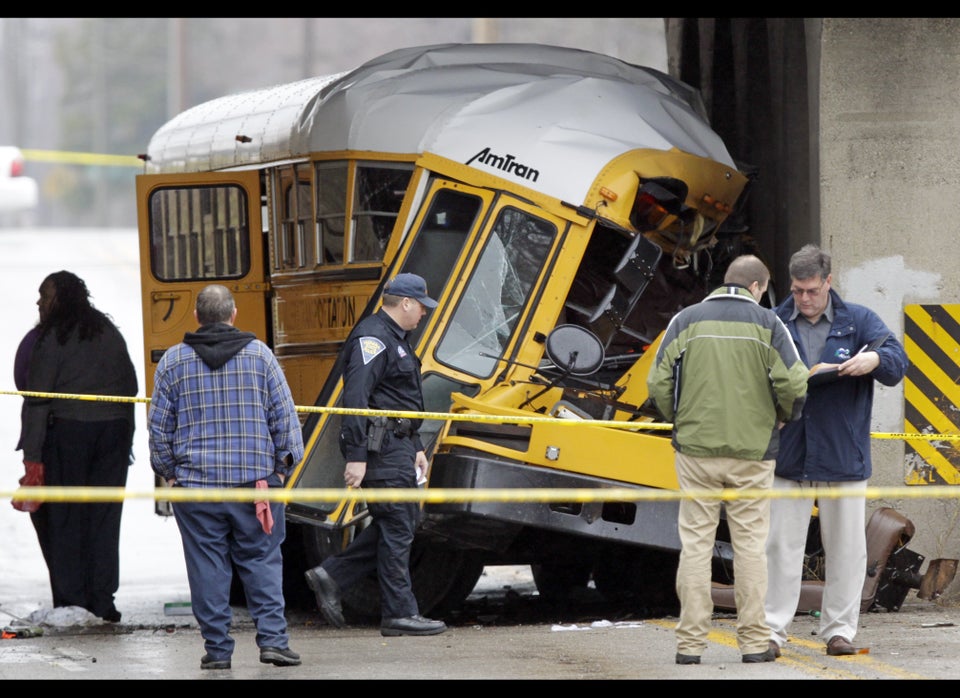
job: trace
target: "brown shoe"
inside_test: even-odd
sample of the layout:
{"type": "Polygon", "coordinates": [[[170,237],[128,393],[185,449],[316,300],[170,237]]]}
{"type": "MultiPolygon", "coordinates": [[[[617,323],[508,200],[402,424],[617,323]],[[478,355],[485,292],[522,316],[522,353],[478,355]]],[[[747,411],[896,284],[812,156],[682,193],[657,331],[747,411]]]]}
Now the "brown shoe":
{"type": "Polygon", "coordinates": [[[830,656],[839,656],[854,655],[858,653],[857,648],[852,645],[852,643],[842,636],[837,635],[830,638],[827,644],[826,653],[830,656]]]}
{"type": "Polygon", "coordinates": [[[781,649],[779,645],[773,640],[769,640],[769,645],[768,643],[769,650],[775,658],[779,658],[781,655],[781,649]]]}

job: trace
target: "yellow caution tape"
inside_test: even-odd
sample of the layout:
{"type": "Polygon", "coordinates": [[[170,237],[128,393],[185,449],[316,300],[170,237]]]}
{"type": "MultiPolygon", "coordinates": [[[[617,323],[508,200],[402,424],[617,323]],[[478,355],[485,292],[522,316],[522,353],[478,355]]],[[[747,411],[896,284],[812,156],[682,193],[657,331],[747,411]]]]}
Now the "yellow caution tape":
{"type": "MultiPolygon", "coordinates": [[[[653,430],[672,430],[672,423],[601,420],[586,419],[582,420],[521,415],[483,415],[472,413],[452,413],[362,409],[338,407],[296,406],[297,412],[376,416],[402,417],[429,420],[478,422],[483,421],[512,424],[528,424],[545,423],[565,425],[596,426],[644,431],[653,430]]],[[[32,391],[0,391],[0,395],[6,395],[52,399],[65,399],[110,402],[129,402],[150,403],[150,398],[146,398],[84,394],[54,393],[32,391]]],[[[924,433],[886,433],[872,432],[871,438],[884,439],[947,441],[960,440],[960,434],[924,433]]]]}
{"type": "Polygon", "coordinates": [[[133,167],[143,167],[145,162],[136,156],[112,155],[95,153],[28,149],[21,149],[24,159],[28,161],[52,163],[106,166],[133,167]]]}
{"type": "Polygon", "coordinates": [[[122,396],[113,396],[86,394],[52,393],[33,391],[0,391],[0,394],[28,397],[58,399],[68,399],[101,402],[140,402],[149,403],[151,398],[141,398],[122,396]]]}
{"type": "MultiPolygon", "coordinates": [[[[718,499],[724,501],[748,498],[770,499],[793,498],[825,499],[865,495],[863,491],[846,489],[810,488],[795,490],[661,490],[645,488],[548,488],[518,489],[428,488],[362,490],[362,499],[369,502],[411,501],[429,503],[486,501],[515,502],[676,501],[684,499],[718,499]]],[[[244,488],[179,488],[159,487],[148,492],[132,492],[125,488],[51,487],[21,487],[14,491],[0,492],[0,498],[10,498],[15,501],[74,502],[113,502],[131,499],[150,499],[160,501],[218,501],[339,502],[345,499],[356,499],[360,490],[346,489],[275,488],[267,490],[244,488]]],[[[375,416],[376,415],[457,421],[489,421],[513,424],[543,423],[621,428],[637,430],[672,430],[672,423],[578,420],[520,415],[489,415],[356,409],[336,407],[298,407],[297,411],[375,416]]],[[[904,487],[866,488],[867,499],[907,498],[960,498],[960,486],[908,486],[904,487]]],[[[0,391],[0,394],[37,398],[150,403],[150,398],[27,391],[0,391]]],[[[906,433],[871,433],[872,438],[914,440],[958,440],[960,434],[906,433]]]]}
{"type": "Polygon", "coordinates": [[[915,440],[926,440],[931,441],[935,440],[954,441],[960,439],[960,434],[924,433],[883,433],[873,432],[870,437],[877,439],[886,439],[915,440]]]}
{"type": "Polygon", "coordinates": [[[247,502],[260,501],[283,502],[339,502],[346,499],[374,502],[413,502],[436,503],[463,502],[571,502],[644,501],[665,502],[689,499],[706,499],[726,501],[741,499],[832,499],[864,496],[868,499],[960,498],[960,486],[941,486],[869,487],[864,490],[809,488],[782,490],[676,490],[621,488],[547,488],[472,489],[468,488],[314,489],[197,488],[161,487],[148,491],[133,491],[116,487],[50,487],[22,487],[14,491],[0,491],[0,498],[10,498],[15,501],[74,502],[115,502],[133,499],[179,502],[247,502]]]}

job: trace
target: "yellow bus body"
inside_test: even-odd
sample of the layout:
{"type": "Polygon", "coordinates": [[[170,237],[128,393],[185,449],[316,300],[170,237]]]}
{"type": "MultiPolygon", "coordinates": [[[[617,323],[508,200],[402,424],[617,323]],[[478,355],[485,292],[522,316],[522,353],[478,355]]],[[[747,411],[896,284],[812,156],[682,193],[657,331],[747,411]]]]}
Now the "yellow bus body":
{"type": "MultiPolygon", "coordinates": [[[[212,100],[176,116],[151,139],[144,174],[137,177],[147,391],[162,352],[195,328],[195,294],[207,283],[222,283],[233,290],[239,308],[237,327],[256,333],[277,355],[299,406],[337,407],[340,391],[337,357],[354,323],[377,308],[383,282],[398,271],[424,275],[438,306],[411,336],[422,362],[427,410],[475,419],[426,419],[420,431],[432,460],[427,487],[502,488],[677,489],[669,432],[646,427],[658,418],[647,402],[645,380],[658,336],[677,309],[699,300],[743,241],[722,228],[749,184],[707,122],[695,91],[663,74],[591,52],[529,44],[443,45],[395,51],[350,71],[212,100]],[[514,422],[524,415],[564,416],[577,424],[514,422]]],[[[620,586],[618,555],[600,555],[603,548],[646,553],[644,565],[678,549],[675,505],[606,500],[585,502],[452,502],[426,505],[411,567],[422,612],[454,606],[469,593],[484,564],[530,562],[547,589],[558,571],[585,569],[609,589],[620,586]]],[[[305,565],[339,550],[364,523],[362,499],[336,503],[291,501],[286,510],[305,565]]],[[[337,412],[304,410],[302,416],[307,450],[288,485],[293,488],[339,488],[343,483],[337,412]]],[[[376,614],[375,579],[345,595],[345,608],[359,618],[376,614]]]]}

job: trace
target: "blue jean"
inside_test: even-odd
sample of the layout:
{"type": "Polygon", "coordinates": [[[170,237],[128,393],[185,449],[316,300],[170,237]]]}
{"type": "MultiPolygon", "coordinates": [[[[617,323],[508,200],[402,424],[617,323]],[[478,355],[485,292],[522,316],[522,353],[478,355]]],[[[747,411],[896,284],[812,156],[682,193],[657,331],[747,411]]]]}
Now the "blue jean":
{"type": "MultiPolygon", "coordinates": [[[[256,642],[259,647],[288,648],[288,638],[283,591],[283,567],[281,544],[285,537],[285,505],[281,502],[270,502],[274,523],[272,534],[265,534],[256,516],[254,502],[176,502],[172,508],[181,534],[191,596],[192,611],[199,624],[206,651],[215,660],[229,659],[236,643],[230,635],[232,611],[229,603],[233,568],[237,570],[245,592],[248,609],[257,629],[256,642]]],[[[275,474],[267,482],[272,486],[279,486],[279,480],[275,474]]]]}

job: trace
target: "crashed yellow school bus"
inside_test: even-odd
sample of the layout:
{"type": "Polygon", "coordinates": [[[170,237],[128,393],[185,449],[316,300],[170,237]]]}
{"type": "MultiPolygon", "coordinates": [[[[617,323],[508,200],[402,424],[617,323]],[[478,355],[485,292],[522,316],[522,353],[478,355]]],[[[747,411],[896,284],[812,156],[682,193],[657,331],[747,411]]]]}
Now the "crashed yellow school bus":
{"type": "MultiPolygon", "coordinates": [[[[338,351],[356,320],[376,309],[384,280],[401,271],[421,274],[438,303],[411,338],[422,361],[427,411],[477,419],[428,419],[421,430],[431,461],[427,487],[485,489],[587,488],[599,492],[595,501],[537,502],[466,501],[426,505],[410,563],[421,612],[439,615],[463,602],[487,564],[530,564],[542,595],[561,595],[590,581],[611,598],[641,597],[644,607],[671,602],[677,555],[676,502],[604,501],[602,489],[676,490],[670,432],[642,427],[657,418],[648,406],[645,381],[657,338],[676,310],[697,301],[719,281],[730,258],[749,249],[749,238],[723,228],[750,184],[710,126],[696,91],[658,71],[582,50],[530,44],[448,44],[396,50],[347,72],[223,97],[187,110],[164,125],[152,138],[137,180],[147,392],[161,353],[194,327],[195,293],[212,281],[232,288],[239,308],[238,324],[273,347],[300,406],[337,406],[340,393],[338,351]],[[580,419],[578,425],[512,422],[523,414],[580,419]],[[609,422],[634,423],[635,429],[610,427],[609,422]]],[[[362,503],[292,501],[285,555],[288,580],[302,580],[303,570],[340,549],[365,522],[362,503]]],[[[288,484],[294,488],[341,488],[344,461],[336,443],[340,417],[333,411],[303,414],[307,454],[288,484]]],[[[344,594],[344,611],[356,621],[379,616],[377,581],[373,577],[344,594]]],[[[718,543],[718,581],[731,581],[730,545],[718,543]]]]}

